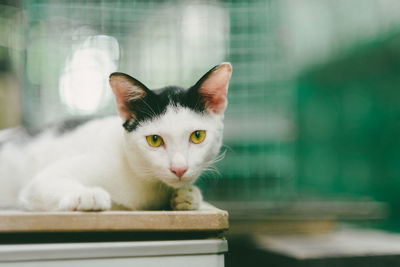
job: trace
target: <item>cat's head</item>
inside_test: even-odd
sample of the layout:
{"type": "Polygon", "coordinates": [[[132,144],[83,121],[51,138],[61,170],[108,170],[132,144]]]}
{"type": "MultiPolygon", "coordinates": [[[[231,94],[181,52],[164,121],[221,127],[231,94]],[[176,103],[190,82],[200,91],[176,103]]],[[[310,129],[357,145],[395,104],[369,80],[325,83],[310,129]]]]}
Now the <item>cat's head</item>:
{"type": "Polygon", "coordinates": [[[217,155],[222,143],[222,136],[224,112],[227,105],[227,92],[232,70],[231,63],[223,63],[214,67],[208,72],[193,86],[187,89],[171,86],[156,90],[150,90],[143,84],[125,73],[114,73],[110,75],[110,83],[116,99],[118,112],[123,121],[123,126],[125,130],[125,149],[128,160],[144,179],[157,179],[172,187],[179,187],[187,183],[193,182],[213,161],[217,155]]]}

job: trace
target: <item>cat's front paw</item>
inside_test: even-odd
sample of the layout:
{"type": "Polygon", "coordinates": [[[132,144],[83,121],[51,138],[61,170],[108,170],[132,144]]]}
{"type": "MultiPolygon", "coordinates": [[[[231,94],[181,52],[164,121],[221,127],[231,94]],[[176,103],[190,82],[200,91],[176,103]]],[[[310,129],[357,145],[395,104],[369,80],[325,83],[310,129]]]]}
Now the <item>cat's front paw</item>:
{"type": "Polygon", "coordinates": [[[189,185],[176,189],[172,195],[172,197],[170,203],[172,209],[175,210],[198,210],[202,201],[202,195],[200,191],[197,187],[192,185],[189,185]]]}
{"type": "Polygon", "coordinates": [[[80,190],[76,192],[71,193],[63,197],[60,201],[58,206],[58,210],[65,211],[94,211],[109,210],[111,207],[111,199],[109,193],[103,189],[98,187],[94,187],[92,188],[85,188],[80,190]]]}

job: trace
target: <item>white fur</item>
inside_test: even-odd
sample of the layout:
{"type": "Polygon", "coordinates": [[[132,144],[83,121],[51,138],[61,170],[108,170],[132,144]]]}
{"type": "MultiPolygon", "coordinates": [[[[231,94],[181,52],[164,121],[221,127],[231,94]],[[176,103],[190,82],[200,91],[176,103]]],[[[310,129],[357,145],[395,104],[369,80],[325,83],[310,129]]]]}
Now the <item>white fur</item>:
{"type": "Polygon", "coordinates": [[[222,139],[223,115],[201,115],[186,108],[176,107],[168,107],[165,114],[140,126],[134,131],[129,133],[124,130],[118,117],[110,117],[92,121],[69,133],[59,136],[52,132],[47,132],[24,146],[8,144],[2,146],[0,152],[0,207],[16,207],[32,210],[107,210],[111,208],[142,209],[156,209],[166,207],[170,202],[173,193],[175,201],[172,207],[178,209],[196,209],[202,198],[200,192],[191,185],[206,167],[212,163],[219,151],[222,139]],[[160,134],[166,145],[156,148],[149,146],[146,140],[146,135],[160,134]],[[206,138],[201,144],[194,144],[189,141],[190,134],[197,130],[206,130],[206,138]],[[170,170],[171,166],[186,166],[188,169],[180,179],[170,170]]]}

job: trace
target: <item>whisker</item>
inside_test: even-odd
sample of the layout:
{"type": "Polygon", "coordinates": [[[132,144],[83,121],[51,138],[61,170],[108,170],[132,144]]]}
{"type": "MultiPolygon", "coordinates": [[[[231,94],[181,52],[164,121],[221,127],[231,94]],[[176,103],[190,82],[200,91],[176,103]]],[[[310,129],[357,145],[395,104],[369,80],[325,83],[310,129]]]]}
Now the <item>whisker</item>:
{"type": "Polygon", "coordinates": [[[217,156],[213,161],[213,164],[218,162],[224,159],[227,152],[227,150],[225,150],[217,156]]]}
{"type": "Polygon", "coordinates": [[[225,144],[223,144],[222,147],[226,149],[224,150],[229,150],[230,152],[234,152],[234,150],[229,146],[225,144]]]}

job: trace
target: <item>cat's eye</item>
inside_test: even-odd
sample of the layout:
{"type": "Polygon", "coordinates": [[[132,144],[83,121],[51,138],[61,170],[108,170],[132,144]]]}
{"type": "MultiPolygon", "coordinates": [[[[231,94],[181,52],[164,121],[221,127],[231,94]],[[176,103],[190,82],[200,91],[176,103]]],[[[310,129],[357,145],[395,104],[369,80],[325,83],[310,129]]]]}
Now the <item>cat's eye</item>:
{"type": "Polygon", "coordinates": [[[206,136],[206,132],[203,130],[197,130],[193,132],[190,136],[190,141],[195,144],[199,144],[200,143],[204,141],[202,140],[204,140],[206,136]]]}
{"type": "Polygon", "coordinates": [[[158,135],[150,135],[145,137],[147,138],[146,139],[148,143],[151,147],[159,147],[164,143],[162,137],[158,135]]]}

